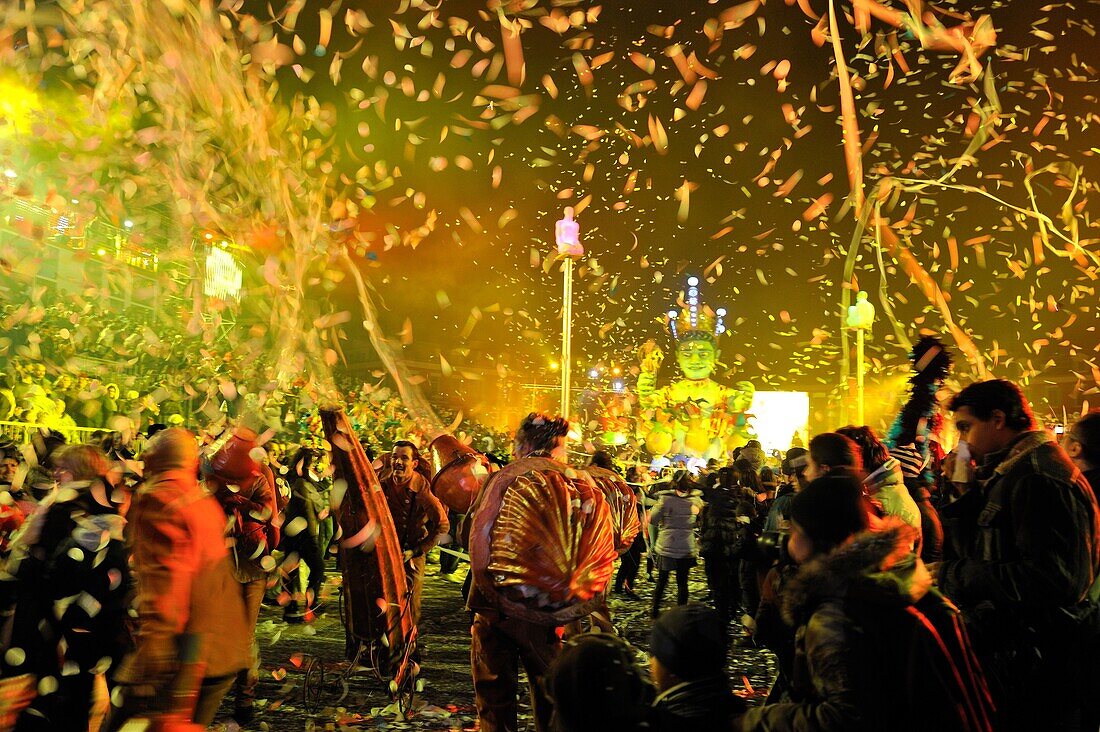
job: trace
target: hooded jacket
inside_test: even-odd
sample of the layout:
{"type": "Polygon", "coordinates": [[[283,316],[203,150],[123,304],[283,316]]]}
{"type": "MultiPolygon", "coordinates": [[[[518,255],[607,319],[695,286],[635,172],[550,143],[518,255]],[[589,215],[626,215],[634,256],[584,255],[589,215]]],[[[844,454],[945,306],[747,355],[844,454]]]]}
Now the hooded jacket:
{"type": "Polygon", "coordinates": [[[797,628],[790,701],[752,709],[742,719],[743,730],[985,730],[991,729],[992,704],[956,609],[932,587],[931,575],[910,549],[917,530],[889,518],[883,531],[860,533],[849,543],[802,566],[785,591],[783,611],[788,622],[797,628]]]}
{"type": "Polygon", "coordinates": [[[921,534],[921,516],[919,508],[906,487],[900,461],[894,458],[888,458],[885,463],[866,477],[863,482],[871,500],[881,506],[884,516],[894,516],[917,530],[918,545],[921,534]]]}
{"type": "Polygon", "coordinates": [[[119,682],[163,687],[171,682],[180,666],[179,647],[184,636],[197,639],[206,677],[223,677],[247,667],[250,659],[248,622],[239,585],[234,577],[224,535],[225,517],[216,499],[203,492],[196,481],[194,464],[179,467],[166,460],[135,496],[129,515],[134,568],[138,578],[136,604],[138,622],[134,650],[118,674],[119,682]]]}
{"type": "Polygon", "coordinates": [[[707,557],[732,557],[741,541],[739,536],[742,525],[738,521],[738,498],[735,491],[717,487],[712,493],[710,499],[701,514],[700,553],[707,557]]]}

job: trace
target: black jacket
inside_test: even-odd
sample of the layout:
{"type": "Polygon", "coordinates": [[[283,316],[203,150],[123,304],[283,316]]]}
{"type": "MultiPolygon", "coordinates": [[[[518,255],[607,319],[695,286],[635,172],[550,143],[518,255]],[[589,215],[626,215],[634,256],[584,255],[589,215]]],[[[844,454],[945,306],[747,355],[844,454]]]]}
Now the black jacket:
{"type": "Polygon", "coordinates": [[[1077,710],[1095,705],[1100,668],[1096,663],[1100,625],[1097,572],[1100,567],[1100,525],[1096,498],[1078,469],[1045,431],[1025,432],[1003,452],[988,456],[978,468],[976,485],[940,513],[955,558],[941,565],[939,580],[941,589],[962,607],[1001,714],[999,721],[1002,729],[1073,729],[1077,710]]]}
{"type": "Polygon", "coordinates": [[[883,532],[860,534],[850,543],[803,566],[784,589],[784,616],[797,629],[789,701],[749,710],[741,721],[741,729],[765,732],[792,732],[882,730],[991,730],[992,704],[957,610],[932,588],[931,575],[911,550],[917,529],[889,518],[883,532]]]}
{"type": "Polygon", "coordinates": [[[90,671],[106,659],[118,661],[128,648],[127,613],[131,584],[127,553],[122,534],[124,520],[112,510],[101,507],[86,490],[73,497],[68,496],[63,488],[54,502],[40,507],[41,514],[31,517],[15,541],[6,568],[7,601],[11,603],[10,647],[25,652],[26,663],[13,663],[23,655],[5,655],[4,675],[13,675],[29,671],[42,675],[56,675],[66,663],[74,663],[83,671],[90,671]]]}
{"type": "Polygon", "coordinates": [[[744,701],[733,695],[726,678],[719,676],[682,683],[663,692],[655,699],[652,707],[651,728],[659,732],[718,732],[732,729],[734,720],[744,709],[744,701]]]}
{"type": "Polygon", "coordinates": [[[737,497],[733,491],[721,488],[716,488],[711,492],[709,501],[705,507],[701,517],[700,548],[702,556],[716,558],[729,558],[735,554],[740,542],[740,531],[743,526],[737,522],[738,510],[737,497]]]}
{"type": "Polygon", "coordinates": [[[945,532],[957,558],[941,564],[939,587],[980,625],[999,628],[1010,635],[1026,628],[1049,639],[1063,631],[1100,571],[1100,523],[1096,499],[1083,476],[1047,433],[1039,431],[1022,434],[1006,451],[986,457],[976,474],[978,485],[941,511],[945,532]]]}

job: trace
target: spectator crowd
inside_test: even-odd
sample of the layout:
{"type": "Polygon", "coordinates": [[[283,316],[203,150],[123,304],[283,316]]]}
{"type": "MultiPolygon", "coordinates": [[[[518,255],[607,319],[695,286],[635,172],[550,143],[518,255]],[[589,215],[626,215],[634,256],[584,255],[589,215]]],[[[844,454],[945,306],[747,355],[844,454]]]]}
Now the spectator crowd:
{"type": "MultiPolygon", "coordinates": [[[[637,651],[605,623],[603,632],[559,633],[545,646],[550,657],[530,679],[544,732],[743,730],[1097,730],[1100,718],[1100,520],[1094,487],[1100,479],[1100,410],[1083,415],[1059,440],[1038,423],[1018,386],[993,379],[965,387],[944,406],[961,440],[945,452],[929,432],[901,444],[862,425],[841,427],[779,455],[766,455],[756,441],[694,473],[682,468],[655,476],[640,465],[625,466],[622,477],[634,489],[643,529],[621,557],[608,591],[618,608],[642,602],[652,620],[646,670],[637,651]],[[748,706],[726,674],[730,652],[748,645],[774,653],[779,674],[763,704],[748,706]],[[691,602],[692,575],[705,578],[708,597],[691,602]]],[[[334,536],[327,455],[319,445],[270,452],[259,435],[243,426],[206,436],[155,424],[137,456],[109,434],[100,444],[68,444],[58,433],[37,433],[28,445],[2,445],[0,496],[2,729],[119,729],[134,718],[177,719],[209,726],[227,697],[237,724],[252,722],[259,659],[254,634],[262,602],[280,605],[287,623],[307,623],[325,609],[324,582],[334,536]]],[[[410,585],[419,595],[426,556],[463,517],[448,513],[433,496],[415,443],[396,439],[391,452],[378,458],[386,501],[398,527],[410,585]]],[[[610,455],[597,452],[591,463],[618,470],[610,455]]]]}

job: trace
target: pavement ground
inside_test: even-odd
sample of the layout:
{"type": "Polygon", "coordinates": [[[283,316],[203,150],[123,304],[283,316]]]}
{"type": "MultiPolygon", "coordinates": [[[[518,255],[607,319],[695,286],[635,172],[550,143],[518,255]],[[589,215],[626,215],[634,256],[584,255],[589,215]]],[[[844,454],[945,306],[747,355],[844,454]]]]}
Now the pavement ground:
{"type": "MultiPolygon", "coordinates": [[[[462,585],[448,581],[438,574],[438,564],[428,563],[422,603],[421,637],[423,692],[417,695],[418,710],[408,720],[398,720],[386,708],[391,700],[385,684],[369,671],[361,670],[343,680],[344,637],[336,597],[339,573],[330,565],[323,594],[329,598],[327,611],[308,624],[289,625],[283,621],[281,608],[263,607],[256,634],[262,658],[255,719],[242,728],[230,719],[233,698],[227,697],[218,716],[218,727],[229,732],[239,729],[275,732],[382,730],[477,730],[469,663],[469,615],[463,608],[462,585]],[[325,668],[324,692],[318,705],[309,707],[304,703],[305,671],[313,658],[325,668]]],[[[610,604],[616,629],[637,649],[638,662],[648,669],[647,645],[651,624],[648,611],[653,584],[642,571],[637,589],[641,599],[636,601],[612,594],[610,604]]],[[[730,675],[734,687],[747,697],[750,704],[757,703],[776,675],[773,655],[765,651],[735,644],[730,655],[730,675]]],[[[691,571],[691,599],[703,600],[707,590],[701,563],[691,571]]],[[[521,700],[521,723],[535,730],[525,698],[521,700]]],[[[672,607],[675,591],[674,586],[667,592],[664,608],[672,607]]],[[[739,625],[731,627],[736,639],[742,633],[739,625]]]]}

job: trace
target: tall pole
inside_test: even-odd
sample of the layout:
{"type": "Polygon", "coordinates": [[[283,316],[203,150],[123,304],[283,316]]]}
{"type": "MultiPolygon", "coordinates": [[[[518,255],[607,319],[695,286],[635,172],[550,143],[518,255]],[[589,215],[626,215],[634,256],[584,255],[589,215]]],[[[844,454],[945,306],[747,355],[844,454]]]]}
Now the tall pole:
{"type": "Polygon", "coordinates": [[[857,338],[856,347],[856,371],[857,413],[856,424],[861,426],[865,424],[864,413],[864,353],[865,329],[861,327],[857,329],[856,334],[857,338]]]}
{"type": "Polygon", "coordinates": [[[555,239],[557,252],[563,259],[562,351],[560,368],[561,372],[561,400],[560,404],[561,416],[568,419],[570,415],[571,359],[572,288],[574,259],[583,255],[584,250],[579,237],[579,226],[574,218],[574,209],[567,206],[563,218],[555,223],[555,239]]]}
{"type": "MultiPolygon", "coordinates": [[[[847,328],[856,330],[856,425],[865,425],[864,403],[865,341],[866,334],[873,326],[875,314],[875,308],[868,300],[868,294],[864,291],[858,291],[856,304],[848,308],[845,323],[847,328]]],[[[849,357],[849,353],[844,353],[845,362],[849,357]]]]}
{"type": "Polygon", "coordinates": [[[572,285],[574,262],[572,257],[565,257],[563,265],[563,292],[562,325],[561,395],[560,412],[562,417],[569,418],[570,411],[571,367],[572,363],[571,354],[572,293],[572,285]]]}

